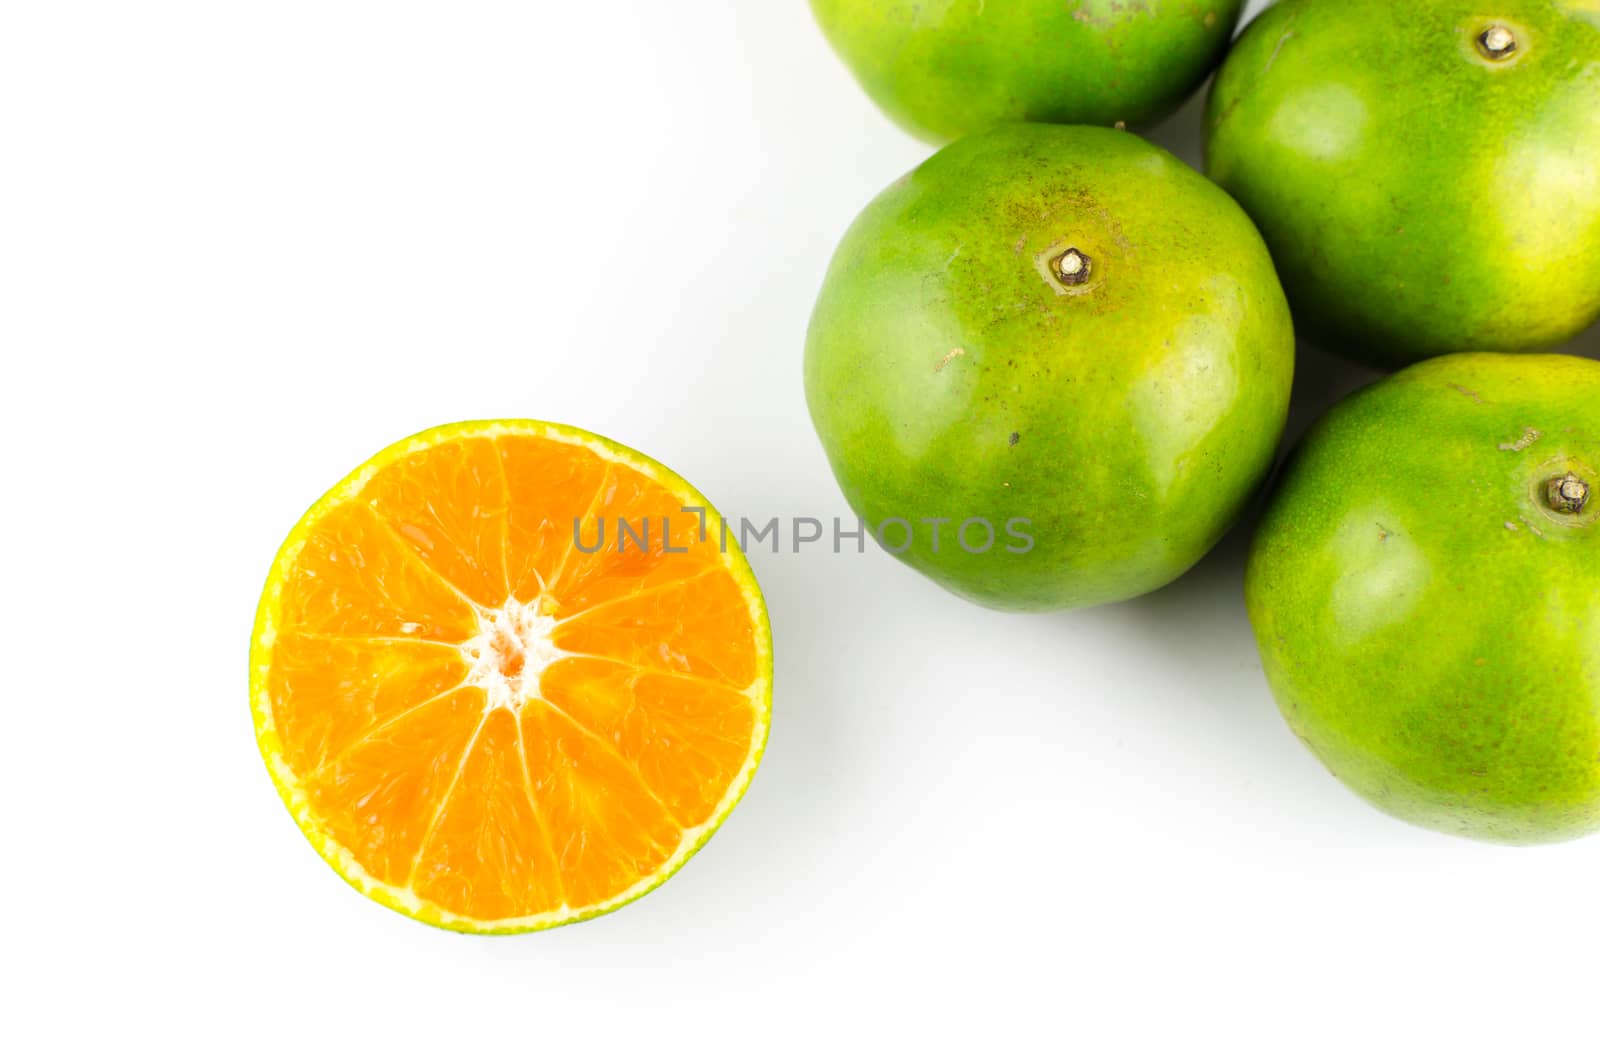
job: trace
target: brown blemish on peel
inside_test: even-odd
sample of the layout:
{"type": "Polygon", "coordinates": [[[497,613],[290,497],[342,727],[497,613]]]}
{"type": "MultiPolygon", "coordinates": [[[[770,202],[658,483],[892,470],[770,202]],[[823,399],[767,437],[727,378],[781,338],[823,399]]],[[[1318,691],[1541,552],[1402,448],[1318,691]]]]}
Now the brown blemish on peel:
{"type": "Polygon", "coordinates": [[[942,372],[953,360],[967,355],[965,349],[961,347],[956,347],[948,352],[935,368],[935,374],[942,372]]]}
{"type": "Polygon", "coordinates": [[[1291,25],[1287,26],[1281,35],[1262,72],[1262,76],[1268,74],[1274,66],[1286,44],[1296,35],[1291,25]]]}
{"type": "Polygon", "coordinates": [[[1535,428],[1527,427],[1523,435],[1518,441],[1510,443],[1503,443],[1498,446],[1499,450],[1505,452],[1522,452],[1538,442],[1543,436],[1542,432],[1535,428]]]}

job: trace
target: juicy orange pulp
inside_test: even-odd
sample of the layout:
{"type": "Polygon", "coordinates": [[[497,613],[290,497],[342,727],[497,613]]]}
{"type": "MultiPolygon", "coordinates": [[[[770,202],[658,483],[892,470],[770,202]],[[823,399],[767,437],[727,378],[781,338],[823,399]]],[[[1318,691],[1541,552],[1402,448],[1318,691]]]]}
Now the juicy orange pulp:
{"type": "Polygon", "coordinates": [[[737,802],[765,743],[770,691],[770,646],[764,607],[742,555],[721,549],[713,512],[703,541],[700,518],[681,509],[706,503],[675,475],[618,445],[566,428],[516,421],[440,428],[377,457],[311,511],[283,550],[263,600],[254,659],[258,725],[269,765],[303,829],[336,869],[371,896],[424,920],[466,930],[527,930],[591,916],[638,896],[679,867],[737,802]],[[648,548],[617,540],[618,519],[648,530],[648,548]],[[583,549],[575,547],[574,518],[581,520],[583,549]]]}

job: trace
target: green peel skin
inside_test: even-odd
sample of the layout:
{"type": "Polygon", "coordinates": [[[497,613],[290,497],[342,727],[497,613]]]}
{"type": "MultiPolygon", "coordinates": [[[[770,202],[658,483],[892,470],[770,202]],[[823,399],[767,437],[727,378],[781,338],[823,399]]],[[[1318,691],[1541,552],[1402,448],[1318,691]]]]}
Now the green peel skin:
{"type": "Polygon", "coordinates": [[[1187,99],[1221,60],[1244,5],[1240,0],[812,0],[812,9],[824,33],[873,100],[906,130],[935,144],[1012,121],[1144,126],[1168,115],[1187,99]]]}
{"type": "Polygon", "coordinates": [[[1559,347],[1600,317],[1600,0],[1283,0],[1250,24],[1227,59],[1210,96],[1206,120],[1208,173],[1251,213],[1270,245],[1301,329],[1330,348],[1379,368],[1394,369],[1427,357],[1466,350],[1526,351],[1559,347]]]}
{"type": "MultiPolygon", "coordinates": [[[[1292,323],[1266,248],[1248,218],[1223,192],[1183,163],[1131,133],[1088,127],[1017,124],[958,141],[883,192],[854,222],[835,254],[812,317],[806,347],[805,386],[812,419],[847,501],[872,527],[901,518],[914,528],[914,544],[898,557],[958,594],[994,608],[1035,612],[1085,607],[1138,596],[1170,583],[1205,555],[1236,519],[1271,467],[1286,417],[1295,356],[1292,323]],[[986,519],[998,541],[982,555],[966,552],[955,536],[968,519],[986,519]],[[1033,544],[1026,552],[1006,527],[1020,517],[1033,544]]],[[[898,547],[907,535],[896,528],[883,536],[898,547]]]]}
{"type": "Polygon", "coordinates": [[[1559,355],[1463,354],[1422,362],[1347,399],[1310,432],[1284,472],[1253,546],[1247,578],[1248,607],[1269,681],[1289,726],[1341,781],[1377,807],[1403,820],[1451,834],[1515,845],[1561,841],[1600,830],[1600,496],[1600,362],[1559,355]]]}

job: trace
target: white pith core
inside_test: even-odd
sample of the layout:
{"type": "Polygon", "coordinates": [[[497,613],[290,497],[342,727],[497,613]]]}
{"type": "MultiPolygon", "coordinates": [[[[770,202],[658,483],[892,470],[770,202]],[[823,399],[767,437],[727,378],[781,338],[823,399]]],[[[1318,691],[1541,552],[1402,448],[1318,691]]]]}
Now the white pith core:
{"type": "Polygon", "coordinates": [[[540,696],[539,678],[543,671],[564,653],[554,645],[551,635],[557,622],[553,617],[540,613],[538,603],[526,604],[513,599],[501,607],[479,611],[479,633],[461,645],[471,664],[466,683],[483,689],[486,694],[485,713],[505,708],[517,713],[529,700],[540,696]]]}

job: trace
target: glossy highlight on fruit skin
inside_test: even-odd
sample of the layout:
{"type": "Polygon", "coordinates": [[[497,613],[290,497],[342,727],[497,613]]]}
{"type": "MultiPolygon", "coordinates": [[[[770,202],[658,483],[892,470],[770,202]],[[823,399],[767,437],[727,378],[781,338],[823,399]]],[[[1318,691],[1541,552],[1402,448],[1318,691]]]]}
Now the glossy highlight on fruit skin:
{"type": "Polygon", "coordinates": [[[1600,363],[1567,355],[1473,354],[1441,357],[1409,368],[1341,402],[1306,438],[1285,470],[1254,543],[1247,579],[1248,606],[1268,678],[1289,726],[1342,782],[1383,811],[1425,827],[1484,840],[1521,844],[1566,840],[1600,830],[1600,500],[1581,504],[1574,480],[1600,486],[1600,363]],[[1552,483],[1566,483],[1566,502],[1552,503],[1552,483]]]}
{"type": "Polygon", "coordinates": [[[1558,347],[1600,316],[1600,8],[1596,0],[1282,0],[1247,27],[1217,78],[1206,114],[1208,172],[1250,212],[1270,244],[1301,328],[1330,347],[1380,368],[1396,368],[1426,357],[1465,350],[1525,351],[1558,347]]]}
{"type": "Polygon", "coordinates": [[[1221,59],[1244,4],[1240,0],[812,0],[813,12],[829,40],[877,104],[911,133],[937,144],[1012,121],[1143,126],[1169,115],[1195,90],[1221,59]]]}
{"type": "MultiPolygon", "coordinates": [[[[1172,156],[1132,134],[1097,128],[1018,124],[960,140],[890,187],[859,216],[837,249],[812,316],[805,358],[806,393],[813,421],[846,499],[872,528],[897,518],[913,524],[916,543],[899,557],[953,591],[992,608],[1036,611],[1084,607],[1138,596],[1169,583],[1198,561],[1231,525],[1270,467],[1284,425],[1293,370],[1293,328],[1266,249],[1246,216],[1216,187],[1172,156]],[[969,519],[986,519],[999,535],[996,547],[974,556],[954,536],[969,519]],[[1030,519],[1031,551],[1008,553],[1007,524],[1030,519]],[[936,551],[927,519],[948,519],[936,551]]],[[[904,530],[884,534],[898,547],[904,530]]]]}
{"type": "Polygon", "coordinates": [[[250,692],[257,739],[275,786],[310,844],[352,887],[379,903],[432,926],[485,935],[536,931],[608,913],[657,887],[686,863],[730,814],[755,775],[771,721],[772,638],[759,587],[737,546],[720,547],[715,508],[681,477],[641,453],[577,428],[528,419],[449,424],[395,443],[350,474],[308,511],[281,547],[263,592],[251,643],[250,692]],[[652,520],[648,545],[594,548],[596,525],[652,520]],[[684,506],[705,510],[709,534],[693,515],[678,518],[684,506]],[[574,520],[583,519],[585,548],[576,548],[574,520]]]}

